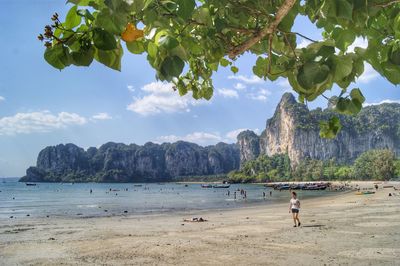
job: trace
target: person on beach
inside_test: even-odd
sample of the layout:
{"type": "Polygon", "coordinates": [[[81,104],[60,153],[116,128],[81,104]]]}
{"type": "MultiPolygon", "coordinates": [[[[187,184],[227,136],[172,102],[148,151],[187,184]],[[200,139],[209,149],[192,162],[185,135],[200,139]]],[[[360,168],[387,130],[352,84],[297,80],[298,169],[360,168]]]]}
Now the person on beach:
{"type": "Polygon", "coordinates": [[[293,216],[294,226],[295,227],[302,225],[298,217],[300,208],[300,202],[297,198],[297,196],[296,192],[292,191],[292,193],[291,191],[292,197],[290,201],[289,209],[289,213],[291,212],[293,216]],[[296,223],[297,220],[297,225],[296,223]]]}

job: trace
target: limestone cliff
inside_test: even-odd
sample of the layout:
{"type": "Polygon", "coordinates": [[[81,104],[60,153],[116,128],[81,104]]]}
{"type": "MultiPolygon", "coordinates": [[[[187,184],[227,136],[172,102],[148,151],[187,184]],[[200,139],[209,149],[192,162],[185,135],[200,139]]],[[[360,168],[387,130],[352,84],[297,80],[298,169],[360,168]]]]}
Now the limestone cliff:
{"type": "Polygon", "coordinates": [[[109,142],[103,145],[98,149],[93,147],[85,150],[73,144],[60,145],[47,147],[39,153],[36,166],[28,168],[26,176],[20,180],[38,182],[44,181],[57,182],[150,182],[169,181],[176,177],[187,176],[215,175],[224,174],[239,168],[239,151],[236,144],[219,143],[212,146],[202,147],[196,144],[180,141],[175,143],[156,144],[149,142],[142,146],[133,144],[129,145],[109,142]]]}
{"type": "Polygon", "coordinates": [[[305,158],[325,160],[334,158],[341,162],[351,162],[363,152],[372,149],[388,148],[396,154],[400,154],[400,104],[391,103],[364,107],[362,111],[356,116],[340,116],[343,127],[341,131],[335,139],[324,139],[319,137],[319,121],[328,119],[335,113],[330,109],[318,109],[309,111],[304,104],[297,103],[292,93],[285,93],[280,101],[272,118],[267,120],[266,128],[259,137],[251,131],[242,132],[238,137],[238,142],[242,162],[253,159],[260,155],[271,155],[283,153],[287,153],[293,166],[305,158]]]}

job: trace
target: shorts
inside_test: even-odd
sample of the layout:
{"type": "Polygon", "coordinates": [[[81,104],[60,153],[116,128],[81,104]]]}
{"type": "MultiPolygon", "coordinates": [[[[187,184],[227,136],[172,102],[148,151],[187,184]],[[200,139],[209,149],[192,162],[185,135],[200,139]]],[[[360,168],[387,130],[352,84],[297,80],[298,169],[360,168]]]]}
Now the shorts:
{"type": "Polygon", "coordinates": [[[299,209],[295,209],[293,208],[291,209],[292,213],[299,213],[299,209]]]}

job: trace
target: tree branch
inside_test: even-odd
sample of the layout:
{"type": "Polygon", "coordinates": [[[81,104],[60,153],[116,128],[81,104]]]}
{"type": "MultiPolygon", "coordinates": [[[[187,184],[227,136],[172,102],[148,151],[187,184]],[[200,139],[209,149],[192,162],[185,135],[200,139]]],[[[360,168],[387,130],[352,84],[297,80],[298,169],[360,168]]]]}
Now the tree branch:
{"type": "Polygon", "coordinates": [[[264,38],[266,35],[274,33],[277,27],[282,20],[288,13],[294,5],[296,2],[296,0],[286,0],[283,4],[278,10],[275,17],[275,20],[267,26],[257,33],[250,39],[237,46],[229,52],[229,58],[233,59],[237,56],[241,54],[250,48],[264,38]]]}
{"type": "Polygon", "coordinates": [[[386,3],[376,4],[372,6],[383,7],[384,7],[384,8],[397,3],[400,3],[400,0],[392,0],[394,1],[390,1],[386,3]]]}

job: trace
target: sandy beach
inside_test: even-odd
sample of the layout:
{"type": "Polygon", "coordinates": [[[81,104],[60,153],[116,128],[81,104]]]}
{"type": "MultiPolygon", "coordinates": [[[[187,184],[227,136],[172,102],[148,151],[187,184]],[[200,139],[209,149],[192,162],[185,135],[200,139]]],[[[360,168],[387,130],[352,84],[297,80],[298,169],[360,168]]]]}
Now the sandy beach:
{"type": "MultiPolygon", "coordinates": [[[[300,215],[302,226],[298,228],[293,228],[293,222],[288,211],[288,204],[281,204],[243,208],[234,210],[175,213],[159,215],[106,217],[98,218],[40,218],[28,217],[21,219],[0,219],[0,265],[190,265],[355,265],[400,265],[400,192],[390,188],[383,188],[381,183],[378,192],[370,195],[357,195],[353,192],[326,197],[303,200],[300,215]],[[200,223],[183,222],[184,218],[195,217],[204,217],[209,221],[200,223]]],[[[365,187],[372,187],[372,183],[361,183],[365,187]]],[[[400,188],[400,183],[391,183],[396,186],[400,188]]]]}

